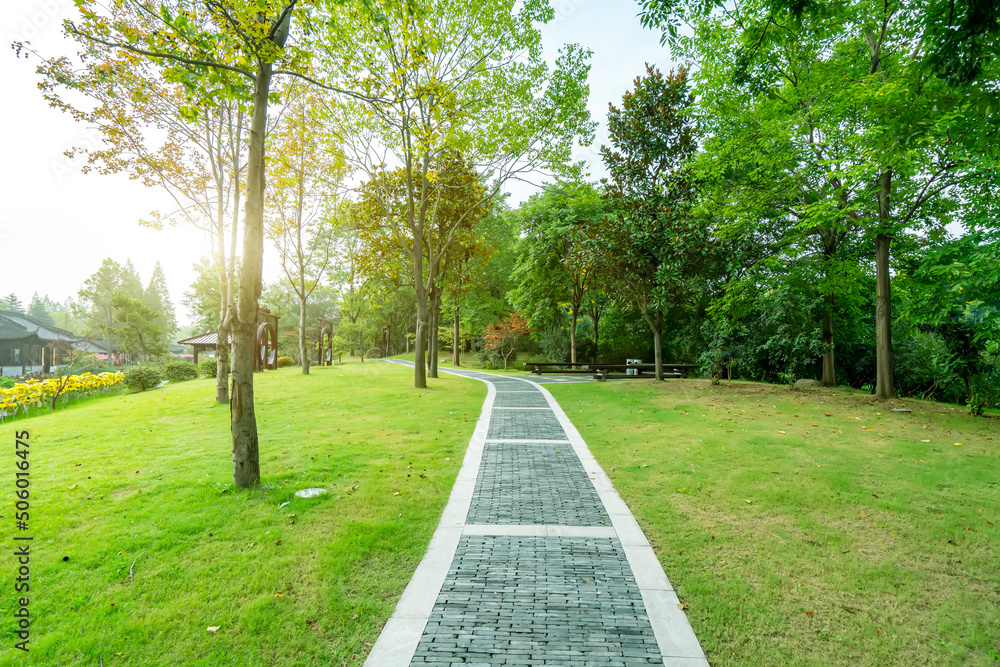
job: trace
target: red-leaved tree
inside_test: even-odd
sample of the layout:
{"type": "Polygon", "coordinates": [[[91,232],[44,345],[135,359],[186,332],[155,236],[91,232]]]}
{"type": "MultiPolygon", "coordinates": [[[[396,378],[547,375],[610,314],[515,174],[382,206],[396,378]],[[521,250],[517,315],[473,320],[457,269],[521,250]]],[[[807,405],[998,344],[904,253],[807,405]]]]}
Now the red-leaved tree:
{"type": "Polygon", "coordinates": [[[515,351],[521,339],[530,332],[527,320],[518,313],[514,312],[498,322],[488,326],[483,332],[486,350],[495,353],[503,359],[505,371],[508,367],[508,361],[515,351]]]}

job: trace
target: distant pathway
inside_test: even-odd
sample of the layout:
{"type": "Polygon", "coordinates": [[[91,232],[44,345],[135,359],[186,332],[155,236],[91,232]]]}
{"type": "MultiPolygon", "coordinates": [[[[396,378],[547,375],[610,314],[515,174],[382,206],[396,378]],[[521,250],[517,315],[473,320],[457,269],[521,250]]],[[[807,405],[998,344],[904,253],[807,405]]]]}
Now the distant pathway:
{"type": "MultiPolygon", "coordinates": [[[[514,665],[708,665],[675,594],[644,534],[573,426],[550,393],[537,382],[521,377],[460,370],[443,371],[486,382],[488,395],[447,506],[427,552],[365,663],[371,667],[435,664],[514,665]]],[[[549,382],[580,380],[548,378],[549,382]]]]}

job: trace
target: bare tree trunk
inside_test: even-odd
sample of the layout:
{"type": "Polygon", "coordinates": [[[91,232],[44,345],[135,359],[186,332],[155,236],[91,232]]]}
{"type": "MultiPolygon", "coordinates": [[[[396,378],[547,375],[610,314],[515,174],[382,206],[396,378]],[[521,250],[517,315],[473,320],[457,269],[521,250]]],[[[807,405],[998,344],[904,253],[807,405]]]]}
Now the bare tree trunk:
{"type": "Polygon", "coordinates": [[[428,328],[429,339],[428,376],[431,378],[438,378],[439,342],[439,325],[441,301],[441,294],[439,289],[435,288],[432,292],[431,300],[430,319],[430,324],[428,328]]]}
{"type": "Polygon", "coordinates": [[[418,289],[417,306],[417,317],[416,321],[414,342],[415,360],[414,383],[414,388],[426,388],[427,373],[426,372],[426,332],[428,315],[427,310],[426,295],[420,295],[418,289]]]}
{"type": "MultiPolygon", "coordinates": [[[[888,233],[879,233],[875,238],[876,264],[876,345],[877,359],[875,400],[887,400],[895,397],[894,381],[892,363],[891,318],[891,286],[889,268],[891,237],[888,233]]],[[[879,218],[880,228],[883,232],[889,228],[891,182],[892,175],[890,168],[880,174],[879,185],[879,218]]]]}
{"type": "Polygon", "coordinates": [[[460,320],[459,307],[456,305],[454,313],[453,324],[453,357],[452,362],[455,367],[460,367],[460,320]]]}
{"type": "Polygon", "coordinates": [[[664,380],[663,373],[662,342],[663,316],[662,309],[658,308],[656,315],[655,327],[653,327],[654,343],[655,380],[660,381],[664,380]]]}
{"type": "Polygon", "coordinates": [[[594,328],[593,341],[594,339],[594,352],[593,363],[598,363],[599,349],[599,329],[600,313],[595,310],[592,314],[592,320],[594,328]]]}
{"type": "Polygon", "coordinates": [[[825,302],[827,310],[824,314],[822,320],[822,334],[825,350],[823,358],[821,386],[831,387],[836,385],[834,358],[834,346],[833,317],[830,311],[833,306],[833,295],[828,293],[825,297],[825,302]]]}
{"type": "Polygon", "coordinates": [[[571,363],[574,364],[577,362],[577,357],[576,334],[578,315],[576,306],[574,306],[572,311],[570,332],[571,354],[571,363]]]}
{"type": "Polygon", "coordinates": [[[301,363],[301,370],[302,374],[309,374],[310,368],[310,360],[306,330],[306,307],[307,301],[305,297],[300,297],[299,347],[301,363]]]}
{"type": "Polygon", "coordinates": [[[880,400],[895,398],[894,380],[892,366],[891,317],[891,301],[889,269],[890,237],[886,235],[879,235],[875,237],[876,255],[876,341],[877,362],[875,399],[880,400]]]}
{"type": "Polygon", "coordinates": [[[230,403],[234,484],[239,487],[252,487],[260,483],[259,446],[254,407],[253,371],[256,352],[256,325],[261,287],[263,244],[263,198],[265,181],[264,140],[272,67],[269,62],[259,65],[255,84],[253,112],[251,123],[242,263],[240,270],[239,289],[233,326],[232,386],[230,403]]]}

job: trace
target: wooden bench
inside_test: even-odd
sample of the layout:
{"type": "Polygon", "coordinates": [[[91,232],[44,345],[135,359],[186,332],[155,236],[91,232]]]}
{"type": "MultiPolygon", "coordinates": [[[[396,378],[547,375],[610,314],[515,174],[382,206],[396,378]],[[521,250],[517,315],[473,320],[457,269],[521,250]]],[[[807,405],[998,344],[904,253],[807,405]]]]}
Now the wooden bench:
{"type": "Polygon", "coordinates": [[[552,373],[564,374],[569,373],[593,373],[594,364],[584,363],[579,363],[539,362],[526,362],[524,365],[526,370],[528,370],[535,374],[552,373]],[[565,370],[556,370],[558,369],[567,369],[565,370]]]}
{"type": "MultiPolygon", "coordinates": [[[[535,374],[551,373],[562,374],[592,374],[595,380],[604,381],[610,377],[617,379],[647,377],[651,374],[655,374],[655,363],[630,364],[535,362],[525,362],[525,368],[535,374]],[[625,372],[612,376],[612,372],[625,372]],[[632,375],[627,371],[636,371],[632,375]]],[[[690,370],[698,368],[698,364],[663,364],[664,378],[687,378],[690,370]]]]}

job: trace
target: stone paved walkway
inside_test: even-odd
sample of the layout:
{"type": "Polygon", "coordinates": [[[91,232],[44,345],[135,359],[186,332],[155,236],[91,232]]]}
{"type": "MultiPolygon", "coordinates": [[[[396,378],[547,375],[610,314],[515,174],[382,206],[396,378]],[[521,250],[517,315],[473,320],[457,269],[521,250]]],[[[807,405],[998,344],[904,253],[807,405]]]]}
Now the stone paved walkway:
{"type": "MultiPolygon", "coordinates": [[[[541,383],[523,378],[471,371],[444,371],[483,381],[490,389],[449,502],[426,554],[365,664],[374,667],[414,665],[549,665],[617,667],[636,665],[708,665],[707,661],[645,536],[563,411],[541,383]]],[[[580,380],[545,378],[550,384],[580,380]]]]}

